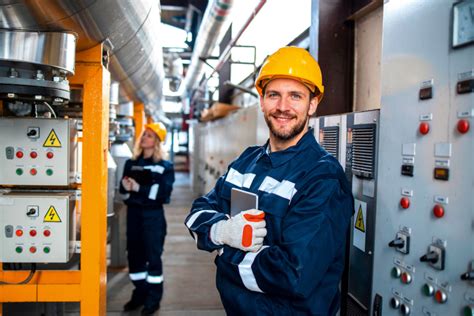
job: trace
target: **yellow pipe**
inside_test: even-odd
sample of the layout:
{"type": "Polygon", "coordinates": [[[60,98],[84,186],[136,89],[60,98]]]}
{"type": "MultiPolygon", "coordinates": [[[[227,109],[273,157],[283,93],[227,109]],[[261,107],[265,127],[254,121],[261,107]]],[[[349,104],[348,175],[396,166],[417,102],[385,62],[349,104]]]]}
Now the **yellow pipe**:
{"type": "MultiPolygon", "coordinates": [[[[81,315],[106,315],[106,227],[107,197],[107,155],[109,119],[108,107],[109,99],[110,73],[102,64],[103,49],[102,45],[98,45],[88,50],[81,52],[76,55],[75,75],[70,79],[70,84],[83,86],[83,142],[82,179],[81,257],[80,307],[81,315]]],[[[49,291],[44,291],[45,299],[49,291]]]]}
{"type": "Polygon", "coordinates": [[[144,129],[144,125],[146,124],[145,107],[143,103],[135,102],[134,105],[134,113],[135,133],[135,142],[137,141],[140,136],[140,135],[144,129]]]}

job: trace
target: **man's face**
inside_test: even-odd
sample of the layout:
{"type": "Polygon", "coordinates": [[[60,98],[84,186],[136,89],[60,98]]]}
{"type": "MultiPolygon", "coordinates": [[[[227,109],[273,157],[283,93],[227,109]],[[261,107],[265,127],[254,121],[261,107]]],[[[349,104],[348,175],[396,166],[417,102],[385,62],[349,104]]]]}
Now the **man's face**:
{"type": "Polygon", "coordinates": [[[311,115],[315,113],[317,106],[317,97],[310,99],[310,92],[308,88],[297,80],[283,78],[279,79],[274,79],[267,84],[264,95],[261,99],[261,108],[263,112],[265,120],[269,128],[271,133],[277,140],[284,141],[290,140],[301,134],[307,130],[307,123],[311,115]]]}

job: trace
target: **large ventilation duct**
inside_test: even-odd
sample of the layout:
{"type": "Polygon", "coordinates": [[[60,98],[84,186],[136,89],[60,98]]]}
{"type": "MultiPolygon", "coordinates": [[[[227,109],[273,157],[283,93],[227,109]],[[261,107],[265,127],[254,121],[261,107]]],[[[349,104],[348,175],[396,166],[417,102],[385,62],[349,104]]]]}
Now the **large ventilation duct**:
{"type": "Polygon", "coordinates": [[[162,46],[159,40],[160,12],[159,0],[84,0],[80,1],[62,0],[31,0],[15,1],[0,2],[0,28],[15,30],[42,31],[72,31],[78,34],[77,51],[85,50],[101,42],[106,42],[111,49],[111,56],[109,66],[113,79],[119,82],[121,87],[129,99],[140,102],[159,110],[162,97],[162,88],[164,76],[162,46]]]}
{"type": "Polygon", "coordinates": [[[206,58],[211,55],[217,43],[217,41],[226,30],[224,27],[232,5],[233,0],[214,0],[208,4],[206,11],[203,17],[203,21],[199,29],[190,65],[186,73],[186,76],[178,91],[178,95],[182,96],[185,95],[199,85],[199,81],[204,71],[203,69],[204,63],[200,58],[206,58]]]}

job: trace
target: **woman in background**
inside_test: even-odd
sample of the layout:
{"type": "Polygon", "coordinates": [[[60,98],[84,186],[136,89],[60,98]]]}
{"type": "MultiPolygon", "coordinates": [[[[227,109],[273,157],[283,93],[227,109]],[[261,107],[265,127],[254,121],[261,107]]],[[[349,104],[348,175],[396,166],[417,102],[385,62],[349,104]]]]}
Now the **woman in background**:
{"type": "Polygon", "coordinates": [[[166,137],[166,128],[161,122],[144,125],[145,129],[140,138],[135,144],[132,158],[126,161],[120,189],[120,193],[129,193],[129,197],[124,201],[127,206],[127,245],[129,268],[129,275],[135,287],[130,300],[124,306],[125,311],[135,310],[143,305],[141,315],[151,315],[159,309],[163,291],[163,270],[161,257],[166,233],[166,222],[164,214],[163,204],[169,203],[175,177],[172,163],[164,159],[162,144],[166,137]]]}

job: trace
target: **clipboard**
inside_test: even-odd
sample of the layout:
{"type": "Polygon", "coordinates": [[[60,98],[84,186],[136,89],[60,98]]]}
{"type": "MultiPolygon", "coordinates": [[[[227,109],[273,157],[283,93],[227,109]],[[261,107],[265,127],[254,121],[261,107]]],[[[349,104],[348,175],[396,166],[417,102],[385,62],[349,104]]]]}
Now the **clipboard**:
{"type": "Polygon", "coordinates": [[[231,188],[231,208],[230,213],[231,217],[232,217],[243,211],[251,209],[258,209],[258,195],[254,193],[235,188],[231,188]]]}
{"type": "Polygon", "coordinates": [[[152,184],[153,180],[153,177],[151,171],[140,166],[132,166],[131,170],[125,174],[125,176],[133,178],[138,184],[143,185],[148,185],[152,184]]]}

